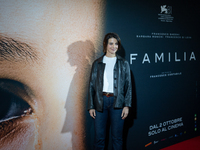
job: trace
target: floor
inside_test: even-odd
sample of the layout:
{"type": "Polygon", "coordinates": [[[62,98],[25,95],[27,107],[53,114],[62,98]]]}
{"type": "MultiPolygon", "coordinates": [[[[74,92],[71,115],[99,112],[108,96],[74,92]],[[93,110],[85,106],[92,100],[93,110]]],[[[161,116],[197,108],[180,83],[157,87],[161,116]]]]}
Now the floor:
{"type": "Polygon", "coordinates": [[[160,150],[200,150],[200,136],[194,138],[181,142],[176,144],[162,149],[160,150]]]}

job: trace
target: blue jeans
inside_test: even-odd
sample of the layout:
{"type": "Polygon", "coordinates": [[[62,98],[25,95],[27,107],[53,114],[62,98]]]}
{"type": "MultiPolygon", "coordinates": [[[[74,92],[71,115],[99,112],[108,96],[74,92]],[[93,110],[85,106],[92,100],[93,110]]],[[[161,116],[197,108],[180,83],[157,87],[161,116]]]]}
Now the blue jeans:
{"type": "Polygon", "coordinates": [[[95,136],[94,150],[104,150],[105,146],[106,131],[107,121],[109,119],[110,119],[111,127],[112,147],[112,149],[115,150],[122,150],[123,140],[122,135],[123,137],[123,129],[124,121],[121,116],[122,110],[123,109],[115,109],[113,106],[114,101],[114,97],[109,97],[103,96],[103,112],[100,112],[96,111],[96,116],[94,120],[95,136]]]}

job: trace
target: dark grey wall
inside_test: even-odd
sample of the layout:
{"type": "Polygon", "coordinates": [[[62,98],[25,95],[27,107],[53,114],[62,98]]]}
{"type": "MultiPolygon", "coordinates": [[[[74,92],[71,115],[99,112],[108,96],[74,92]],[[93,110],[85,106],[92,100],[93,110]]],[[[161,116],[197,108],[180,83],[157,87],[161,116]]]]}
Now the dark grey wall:
{"type": "MultiPolygon", "coordinates": [[[[200,63],[199,40],[200,31],[199,28],[200,24],[199,19],[200,12],[196,1],[153,1],[135,0],[133,1],[109,0],[106,5],[106,11],[105,15],[106,19],[105,33],[110,32],[117,32],[121,38],[123,47],[118,53],[127,59],[130,63],[132,75],[133,87],[133,106],[125,123],[124,137],[125,143],[124,149],[134,150],[149,149],[156,150],[196,136],[200,135],[199,130],[195,131],[195,127],[199,126],[198,118],[196,122],[194,118],[200,116],[199,103],[199,94],[200,74],[199,67],[200,63]],[[161,13],[161,5],[163,8],[161,13]]],[[[91,117],[87,116],[86,124],[87,132],[86,137],[87,149],[92,149],[94,134],[93,123],[91,117]]],[[[108,137],[108,149],[111,149],[111,139],[108,137]]]]}

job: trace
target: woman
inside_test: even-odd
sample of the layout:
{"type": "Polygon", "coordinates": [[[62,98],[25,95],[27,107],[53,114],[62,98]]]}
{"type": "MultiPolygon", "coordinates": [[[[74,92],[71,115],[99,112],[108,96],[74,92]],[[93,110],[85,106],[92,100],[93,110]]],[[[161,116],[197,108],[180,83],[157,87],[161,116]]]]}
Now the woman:
{"type": "Polygon", "coordinates": [[[111,124],[112,142],[112,146],[114,150],[122,149],[123,139],[122,140],[124,120],[127,116],[129,112],[129,107],[131,107],[132,92],[131,87],[132,87],[131,82],[130,68],[128,62],[124,59],[116,54],[117,50],[119,50],[121,46],[121,41],[119,37],[116,33],[109,33],[105,35],[103,43],[103,48],[104,55],[94,61],[90,77],[89,88],[89,92],[88,109],[91,117],[94,118],[95,130],[95,140],[94,149],[104,149],[105,145],[106,130],[107,120],[110,119],[111,124]]]}

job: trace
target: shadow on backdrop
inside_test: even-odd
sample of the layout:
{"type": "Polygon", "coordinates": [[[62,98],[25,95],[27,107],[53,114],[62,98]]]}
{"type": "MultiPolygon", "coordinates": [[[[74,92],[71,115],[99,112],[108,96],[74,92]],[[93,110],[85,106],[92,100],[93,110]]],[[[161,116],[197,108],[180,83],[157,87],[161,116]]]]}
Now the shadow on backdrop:
{"type": "Polygon", "coordinates": [[[131,74],[132,88],[132,106],[133,107],[129,108],[129,114],[127,118],[125,120],[124,125],[123,140],[123,150],[127,150],[127,139],[129,130],[134,124],[134,119],[137,119],[137,98],[136,94],[135,81],[134,76],[131,70],[131,74]]]}
{"type": "MultiPolygon", "coordinates": [[[[127,139],[129,130],[134,124],[134,119],[138,118],[137,117],[137,102],[136,91],[135,82],[134,75],[132,71],[130,71],[131,75],[132,89],[132,106],[133,107],[129,108],[129,113],[128,117],[125,120],[124,124],[123,139],[123,150],[127,150],[127,139]]],[[[126,55],[124,47],[122,46],[120,50],[119,49],[118,53],[121,57],[125,58],[126,55]]]]}
{"type": "MultiPolygon", "coordinates": [[[[69,62],[71,66],[77,66],[76,71],[70,84],[68,95],[66,99],[65,108],[67,113],[63,127],[61,133],[71,132],[72,136],[72,149],[79,149],[80,147],[81,146],[77,144],[77,141],[84,141],[85,139],[85,132],[83,132],[85,127],[84,125],[86,112],[86,100],[89,77],[90,72],[92,63],[94,61],[95,55],[95,49],[93,43],[88,40],[84,42],[82,41],[78,41],[72,44],[68,47],[67,53],[69,58],[68,61],[69,62]],[[81,131],[82,133],[78,132],[81,131]]],[[[85,145],[82,146],[85,147],[85,145]]]]}

